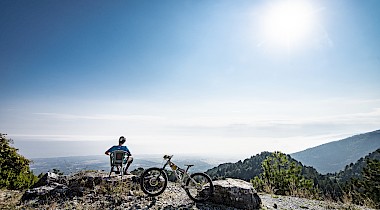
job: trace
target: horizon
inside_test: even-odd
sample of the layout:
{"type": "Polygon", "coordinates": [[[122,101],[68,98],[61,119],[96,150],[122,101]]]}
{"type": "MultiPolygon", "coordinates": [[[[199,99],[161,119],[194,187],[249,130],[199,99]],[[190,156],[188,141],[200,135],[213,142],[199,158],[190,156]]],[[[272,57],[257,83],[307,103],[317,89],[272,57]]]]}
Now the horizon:
{"type": "MultiPolygon", "coordinates": [[[[37,141],[27,141],[25,142],[13,142],[13,146],[17,148],[20,154],[28,158],[33,159],[56,158],[82,157],[95,156],[103,156],[106,158],[108,157],[100,151],[106,150],[107,146],[104,141],[71,141],[71,145],[66,141],[38,141],[41,143],[37,144],[43,148],[39,148],[45,151],[44,156],[39,156],[41,151],[30,150],[30,144],[35,144],[37,141]],[[98,149],[92,149],[92,153],[87,153],[83,154],[83,151],[81,147],[75,147],[79,145],[82,146],[92,146],[99,144],[94,147],[98,149]],[[62,150],[65,148],[65,144],[69,148],[73,148],[65,156],[62,152],[60,156],[55,155],[58,150],[62,150]],[[51,151],[46,152],[45,148],[57,148],[57,150],[50,150],[51,151]],[[59,145],[55,146],[46,145],[46,143],[50,144],[59,145]]],[[[186,157],[193,157],[208,158],[217,160],[230,161],[237,161],[246,159],[259,154],[263,152],[273,152],[278,151],[283,152],[290,155],[296,153],[317,147],[327,144],[344,140],[348,138],[367,133],[375,132],[380,130],[376,130],[363,133],[359,133],[354,135],[348,136],[344,138],[327,141],[324,143],[306,148],[296,151],[290,152],[286,152],[279,150],[265,150],[259,151],[255,153],[225,153],[221,154],[215,153],[180,153],[171,151],[158,153],[134,153],[133,156],[139,158],[153,157],[157,159],[166,154],[174,155],[181,158],[186,157]]]]}
{"type": "Polygon", "coordinates": [[[292,153],[359,134],[380,129],[380,16],[380,1],[373,0],[359,1],[300,0],[216,1],[180,1],[164,0],[155,2],[131,0],[108,3],[96,0],[54,2],[43,0],[34,2],[20,0],[0,2],[0,73],[1,79],[0,132],[8,135],[26,158],[71,156],[101,154],[117,142],[119,136],[127,136],[127,145],[133,154],[198,154],[235,157],[258,154],[263,151],[278,151],[292,153]]]}

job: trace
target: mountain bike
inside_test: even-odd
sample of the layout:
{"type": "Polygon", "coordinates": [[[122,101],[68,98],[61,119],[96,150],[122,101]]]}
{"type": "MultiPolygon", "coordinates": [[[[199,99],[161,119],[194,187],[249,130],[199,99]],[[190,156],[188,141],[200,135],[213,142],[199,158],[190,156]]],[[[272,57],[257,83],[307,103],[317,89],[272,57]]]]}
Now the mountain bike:
{"type": "Polygon", "coordinates": [[[185,190],[187,194],[193,201],[197,202],[201,202],[205,201],[211,197],[214,191],[214,187],[211,178],[207,174],[203,173],[197,173],[189,174],[188,171],[190,167],[195,165],[184,165],[187,166],[186,170],[179,167],[171,161],[173,156],[166,155],[163,157],[166,162],[162,168],[154,167],[148,169],[143,172],[141,176],[140,183],[142,191],[146,194],[150,196],[157,196],[164,192],[167,186],[168,182],[168,177],[165,168],[168,164],[176,177],[181,186],[185,190]]]}

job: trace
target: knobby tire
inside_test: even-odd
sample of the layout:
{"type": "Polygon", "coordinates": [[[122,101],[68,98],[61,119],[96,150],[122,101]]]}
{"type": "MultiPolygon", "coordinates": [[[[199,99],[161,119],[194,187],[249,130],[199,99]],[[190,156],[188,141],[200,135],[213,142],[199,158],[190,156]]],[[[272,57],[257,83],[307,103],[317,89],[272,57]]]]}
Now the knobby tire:
{"type": "Polygon", "coordinates": [[[155,167],[145,170],[141,176],[141,180],[140,184],[142,191],[146,194],[150,196],[157,196],[163,193],[167,186],[168,180],[167,174],[160,168],[155,167]]]}
{"type": "Polygon", "coordinates": [[[186,183],[186,192],[187,194],[190,198],[191,199],[196,202],[203,202],[209,199],[212,195],[214,191],[214,187],[211,179],[207,174],[203,173],[195,173],[190,176],[186,183]],[[193,180],[197,181],[196,182],[195,184],[193,180]]]}

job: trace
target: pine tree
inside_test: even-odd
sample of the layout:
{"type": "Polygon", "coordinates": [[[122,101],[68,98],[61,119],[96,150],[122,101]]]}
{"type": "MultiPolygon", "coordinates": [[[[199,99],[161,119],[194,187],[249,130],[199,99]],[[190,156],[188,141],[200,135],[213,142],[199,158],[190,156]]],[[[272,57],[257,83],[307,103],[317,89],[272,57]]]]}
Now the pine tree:
{"type": "Polygon", "coordinates": [[[290,157],[285,154],[280,152],[274,152],[271,156],[267,157],[262,163],[263,171],[260,175],[255,177],[251,181],[257,190],[272,193],[284,195],[293,195],[305,197],[315,197],[317,194],[316,190],[313,189],[313,180],[306,179],[301,175],[302,167],[295,162],[289,161],[290,157]]]}
{"type": "Polygon", "coordinates": [[[11,189],[24,189],[30,187],[38,178],[31,172],[29,167],[30,161],[16,152],[19,150],[9,145],[14,142],[10,139],[7,139],[5,134],[0,133],[0,189],[4,188],[11,189]]]}
{"type": "Polygon", "coordinates": [[[368,205],[378,209],[380,208],[380,161],[375,159],[366,159],[366,167],[364,167],[362,173],[363,177],[360,179],[352,179],[349,185],[349,189],[348,193],[351,193],[353,198],[353,202],[359,204],[364,205],[368,205]]]}

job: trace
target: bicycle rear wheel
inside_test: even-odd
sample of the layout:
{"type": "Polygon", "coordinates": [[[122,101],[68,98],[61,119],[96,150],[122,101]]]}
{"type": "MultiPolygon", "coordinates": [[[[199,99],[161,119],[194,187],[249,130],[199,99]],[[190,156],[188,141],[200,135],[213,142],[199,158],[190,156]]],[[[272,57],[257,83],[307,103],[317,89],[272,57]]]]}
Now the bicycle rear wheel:
{"type": "Polygon", "coordinates": [[[141,181],[140,183],[142,191],[147,194],[151,196],[155,196],[159,195],[164,192],[167,186],[168,180],[168,178],[166,174],[163,170],[159,168],[154,167],[146,170],[145,170],[141,176],[141,181]]]}
{"type": "Polygon", "coordinates": [[[186,192],[189,197],[193,200],[197,202],[202,202],[208,200],[212,195],[214,191],[214,187],[211,179],[207,174],[203,173],[195,173],[190,176],[186,183],[186,192]]]}

